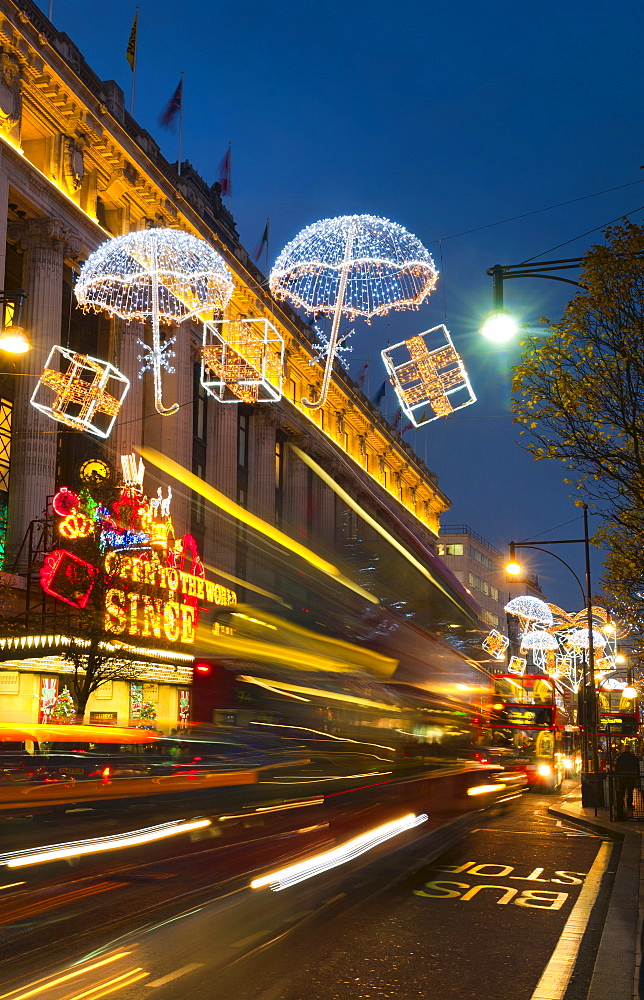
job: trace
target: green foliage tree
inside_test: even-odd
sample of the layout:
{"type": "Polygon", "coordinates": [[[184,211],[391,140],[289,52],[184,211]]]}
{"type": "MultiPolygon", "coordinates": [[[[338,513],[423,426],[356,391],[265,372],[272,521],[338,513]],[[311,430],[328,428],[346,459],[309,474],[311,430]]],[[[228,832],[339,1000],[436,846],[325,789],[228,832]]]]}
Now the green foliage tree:
{"type": "Polygon", "coordinates": [[[552,459],[561,462],[567,474],[565,479],[579,502],[585,501],[605,515],[605,524],[594,536],[595,543],[604,545],[609,553],[603,585],[607,594],[624,610],[644,618],[644,562],[640,556],[644,543],[644,228],[629,221],[606,231],[606,244],[593,246],[585,256],[582,280],[585,286],[567,305],[563,318],[541,334],[524,338],[522,359],[513,372],[513,414],[525,437],[524,446],[537,460],[552,459]]]}

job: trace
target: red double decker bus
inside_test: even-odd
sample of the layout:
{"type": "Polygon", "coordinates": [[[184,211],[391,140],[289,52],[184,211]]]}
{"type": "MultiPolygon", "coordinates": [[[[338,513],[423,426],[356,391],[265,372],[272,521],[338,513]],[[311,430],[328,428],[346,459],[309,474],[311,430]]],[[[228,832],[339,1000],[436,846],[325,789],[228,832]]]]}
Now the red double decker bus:
{"type": "Polygon", "coordinates": [[[487,736],[491,747],[499,747],[512,752],[516,765],[526,772],[529,786],[552,792],[560,787],[565,775],[564,734],[568,720],[562,691],[553,678],[542,675],[517,675],[507,673],[492,676],[492,683],[489,726],[487,736]]]}

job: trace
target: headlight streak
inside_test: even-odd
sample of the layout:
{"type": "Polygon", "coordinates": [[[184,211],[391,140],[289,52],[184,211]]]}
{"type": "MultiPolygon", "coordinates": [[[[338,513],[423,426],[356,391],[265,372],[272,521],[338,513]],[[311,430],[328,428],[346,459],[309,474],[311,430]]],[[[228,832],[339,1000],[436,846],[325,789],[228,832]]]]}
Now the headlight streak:
{"type": "Polygon", "coordinates": [[[218,820],[222,821],[236,819],[243,819],[259,815],[295,809],[297,808],[324,805],[324,797],[315,798],[295,801],[272,806],[259,807],[252,811],[238,814],[226,814],[218,816],[218,820]]]}
{"type": "Polygon", "coordinates": [[[505,790],[506,785],[500,782],[496,784],[483,785],[470,787],[467,791],[468,796],[474,796],[492,793],[493,792],[499,792],[505,790]]]}
{"type": "Polygon", "coordinates": [[[261,783],[263,784],[294,785],[316,783],[322,781],[339,781],[365,777],[372,777],[394,773],[390,770],[385,771],[375,771],[358,774],[321,776],[305,776],[289,779],[267,781],[261,783]]]}
{"type": "Polygon", "coordinates": [[[397,835],[414,828],[428,820],[427,814],[408,814],[401,818],[373,829],[331,850],[288,867],[253,880],[250,884],[250,888],[257,889],[269,886],[274,891],[279,891],[352,860],[397,835]]]}
{"type": "Polygon", "coordinates": [[[212,820],[206,819],[190,821],[173,821],[131,832],[104,837],[48,846],[36,852],[29,849],[9,854],[0,855],[0,866],[14,868],[66,858],[103,852],[147,843],[210,826],[212,820]]]}
{"type": "Polygon", "coordinates": [[[148,976],[148,972],[142,970],[140,966],[111,980],[106,981],[70,997],[64,998],[64,1000],[97,1000],[100,998],[132,984],[148,976]]]}

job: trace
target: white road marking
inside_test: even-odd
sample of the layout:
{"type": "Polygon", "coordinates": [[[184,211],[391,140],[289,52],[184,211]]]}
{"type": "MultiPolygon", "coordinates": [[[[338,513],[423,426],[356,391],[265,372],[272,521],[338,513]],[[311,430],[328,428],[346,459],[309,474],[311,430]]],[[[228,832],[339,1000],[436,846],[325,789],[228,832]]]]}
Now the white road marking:
{"type": "Polygon", "coordinates": [[[603,841],[574,906],[564,927],[558,942],[530,1000],[563,1000],[574,968],[582,938],[584,934],[612,852],[613,842],[603,841]]]}
{"type": "Polygon", "coordinates": [[[203,967],[203,963],[191,963],[172,972],[163,977],[147,983],[147,986],[154,988],[162,986],[198,968],[203,967]]]}

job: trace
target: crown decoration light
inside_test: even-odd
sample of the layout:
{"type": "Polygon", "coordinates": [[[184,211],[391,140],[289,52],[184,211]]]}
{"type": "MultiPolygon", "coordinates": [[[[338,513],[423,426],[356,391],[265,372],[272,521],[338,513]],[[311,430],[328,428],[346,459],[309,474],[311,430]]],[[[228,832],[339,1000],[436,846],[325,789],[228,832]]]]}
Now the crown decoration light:
{"type": "MultiPolygon", "coordinates": [[[[590,646],[589,635],[589,630],[587,629],[576,629],[566,635],[565,640],[566,645],[570,648],[587,650],[590,646]]],[[[602,632],[596,629],[592,629],[592,642],[594,650],[603,650],[606,640],[602,632]]]]}
{"type": "Polygon", "coordinates": [[[530,650],[535,651],[551,651],[558,650],[558,644],[556,639],[549,632],[539,629],[537,630],[531,630],[523,633],[521,637],[521,652],[530,650]]]}
{"type": "Polygon", "coordinates": [[[548,604],[540,599],[529,595],[523,595],[512,599],[505,606],[504,610],[509,613],[523,619],[527,622],[533,622],[545,626],[551,626],[554,620],[552,612],[548,604]]]}
{"type": "Polygon", "coordinates": [[[482,643],[482,648],[491,656],[497,660],[503,660],[509,644],[509,639],[500,633],[496,629],[492,629],[482,643]]]}
{"type": "Polygon", "coordinates": [[[221,402],[272,402],[281,400],[284,350],[284,340],[274,326],[266,318],[247,318],[249,319],[221,320],[204,324],[202,353],[201,384],[207,392],[221,402]]]}
{"type": "Polygon", "coordinates": [[[403,411],[409,420],[417,427],[449,414],[476,401],[467,373],[460,357],[454,347],[449,332],[443,323],[403,342],[384,349],[381,354],[403,411]],[[436,345],[430,349],[429,342],[436,345]]]}
{"type": "Polygon", "coordinates": [[[178,230],[152,228],[127,234],[107,241],[92,254],[83,266],[75,290],[79,305],[85,310],[104,311],[127,320],[152,321],[152,344],[144,346],[142,375],[147,369],[153,372],[156,411],[163,415],[171,415],[177,411],[178,403],[166,408],[162,401],[161,369],[171,371],[169,360],[173,353],[170,349],[173,340],[162,343],[158,324],[181,323],[190,319],[209,321],[228,305],[234,288],[232,277],[221,256],[203,240],[178,230]]]}
{"type": "Polygon", "coordinates": [[[53,419],[73,429],[87,431],[101,438],[107,438],[111,432],[116,418],[130,385],[129,379],[110,363],[55,345],[50,352],[31,399],[31,405],[53,419]],[[65,371],[60,370],[61,363],[68,365],[65,371]]]}
{"type": "Polygon", "coordinates": [[[309,408],[320,408],[326,400],[337,347],[341,317],[370,319],[396,309],[418,308],[436,286],[438,275],[431,255],[417,238],[401,226],[387,219],[366,215],[350,215],[321,220],[305,228],[282,250],[270,274],[270,288],[276,298],[289,300],[293,305],[316,316],[321,314],[333,317],[321,390],[317,401],[301,400],[309,408]]]}

